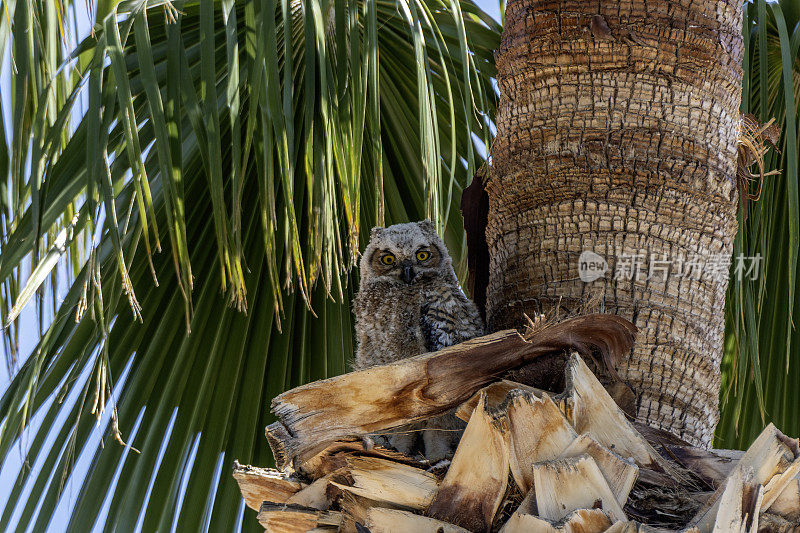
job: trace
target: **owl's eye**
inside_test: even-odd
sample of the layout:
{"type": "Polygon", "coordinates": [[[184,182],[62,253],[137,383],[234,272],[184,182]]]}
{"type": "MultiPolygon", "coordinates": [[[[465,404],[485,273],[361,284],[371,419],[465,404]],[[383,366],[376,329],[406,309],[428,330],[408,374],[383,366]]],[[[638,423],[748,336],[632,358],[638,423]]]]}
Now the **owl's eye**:
{"type": "Polygon", "coordinates": [[[430,257],[431,255],[429,251],[425,251],[423,250],[417,252],[416,257],[418,261],[423,262],[427,261],[430,257]]]}
{"type": "Polygon", "coordinates": [[[386,254],[380,258],[380,261],[385,265],[389,266],[393,265],[396,261],[396,257],[392,254],[386,254]]]}

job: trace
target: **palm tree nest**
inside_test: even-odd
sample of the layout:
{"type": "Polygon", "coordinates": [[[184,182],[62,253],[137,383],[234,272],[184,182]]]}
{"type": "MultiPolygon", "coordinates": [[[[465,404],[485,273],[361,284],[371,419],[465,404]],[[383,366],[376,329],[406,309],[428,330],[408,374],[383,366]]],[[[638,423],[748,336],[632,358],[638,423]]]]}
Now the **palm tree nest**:
{"type": "Polygon", "coordinates": [[[305,385],[276,397],[271,407],[280,420],[266,428],[279,471],[234,464],[234,475],[246,501],[267,531],[440,532],[491,531],[582,532],[665,531],[789,531],[800,519],[800,446],[770,424],[746,452],[698,449],[669,434],[631,421],[578,354],[593,354],[612,360],[631,349],[635,327],[614,315],[591,315],[554,323],[535,318],[523,334],[510,330],[481,337],[443,350],[305,385]],[[374,444],[369,435],[385,433],[450,410],[468,424],[452,459],[432,464],[421,454],[410,456],[374,444]],[[568,351],[563,392],[549,392],[506,379],[508,373],[537,357],[568,351]]]}

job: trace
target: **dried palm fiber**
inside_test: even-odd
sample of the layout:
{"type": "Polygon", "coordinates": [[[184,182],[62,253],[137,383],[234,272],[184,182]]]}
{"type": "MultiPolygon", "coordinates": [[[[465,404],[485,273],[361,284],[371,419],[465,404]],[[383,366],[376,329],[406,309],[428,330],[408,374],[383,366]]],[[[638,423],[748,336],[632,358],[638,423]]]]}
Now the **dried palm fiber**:
{"type": "Polygon", "coordinates": [[[724,323],[723,312],[728,273],[724,267],[714,276],[678,276],[678,262],[700,258],[706,264],[729,260],[737,225],[736,158],[742,73],[741,5],[731,1],[658,0],[617,2],[511,0],[508,4],[502,41],[496,57],[501,94],[491,168],[485,180],[489,209],[486,233],[490,256],[487,315],[490,330],[523,325],[523,313],[547,312],[557,306],[568,311],[579,309],[590,294],[600,294],[604,310],[630,318],[640,330],[633,349],[616,370],[634,388],[636,420],[668,431],[696,445],[709,446],[719,416],[718,399],[724,323]],[[579,279],[578,258],[585,249],[596,252],[609,263],[607,275],[588,284],[579,279]],[[630,278],[614,276],[624,271],[621,258],[639,256],[644,256],[630,278]],[[650,257],[671,262],[669,276],[659,269],[647,280],[650,257]]]}

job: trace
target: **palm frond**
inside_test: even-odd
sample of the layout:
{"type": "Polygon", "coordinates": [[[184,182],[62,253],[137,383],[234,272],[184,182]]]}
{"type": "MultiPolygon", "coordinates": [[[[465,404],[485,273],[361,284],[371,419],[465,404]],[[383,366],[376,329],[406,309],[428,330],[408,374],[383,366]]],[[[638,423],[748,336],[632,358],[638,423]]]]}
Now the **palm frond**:
{"type": "Polygon", "coordinates": [[[12,323],[5,332],[7,353],[14,353],[20,322],[12,315],[26,303],[64,296],[51,315],[40,313],[44,333],[0,399],[0,455],[16,480],[0,517],[0,529],[54,526],[54,516],[69,516],[69,529],[84,531],[92,527],[164,530],[179,522],[181,528],[233,529],[241,515],[240,496],[228,470],[233,459],[265,465],[272,461],[262,430],[270,422],[269,399],[290,386],[344,372],[352,355],[352,266],[371,225],[432,217],[456,257],[465,247],[457,201],[480,160],[473,138],[489,143],[491,135],[483,117],[494,115],[493,56],[500,27],[470,1],[224,0],[216,2],[98,2],[94,32],[77,46],[55,46],[61,2],[4,2],[12,18],[0,22],[0,37],[11,35],[14,91],[11,143],[0,164],[5,186],[0,221],[4,228],[0,251],[1,314],[12,323]],[[23,466],[6,460],[17,446],[24,454],[23,466]],[[67,265],[67,277],[47,285],[67,265]]]}
{"type": "Polygon", "coordinates": [[[749,184],[750,194],[760,193],[758,201],[750,205],[748,218],[740,217],[740,231],[735,242],[734,259],[727,299],[727,338],[723,369],[722,414],[715,439],[718,447],[747,447],[768,422],[772,422],[788,434],[800,434],[800,421],[796,415],[800,392],[796,386],[800,379],[800,337],[795,328],[800,315],[800,300],[797,296],[798,272],[798,236],[800,224],[800,206],[798,202],[798,114],[800,110],[800,28],[797,24],[797,10],[792,7],[791,20],[784,17],[783,2],[777,3],[755,0],[745,5],[744,28],[745,55],[742,112],[754,114],[764,124],[773,118],[780,134],[776,150],[767,151],[761,170],[766,176],[749,184]],[[758,258],[758,273],[737,270],[739,256],[758,258]]]}

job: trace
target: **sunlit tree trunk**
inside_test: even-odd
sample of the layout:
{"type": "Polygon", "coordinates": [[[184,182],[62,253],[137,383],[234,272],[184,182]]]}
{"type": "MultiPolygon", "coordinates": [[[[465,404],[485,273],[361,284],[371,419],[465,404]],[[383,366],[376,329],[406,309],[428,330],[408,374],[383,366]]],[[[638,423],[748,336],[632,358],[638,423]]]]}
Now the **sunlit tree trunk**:
{"type": "Polygon", "coordinates": [[[709,446],[719,417],[718,405],[728,264],[737,227],[736,156],[742,76],[741,2],[701,0],[556,1],[514,0],[508,3],[501,46],[496,55],[501,96],[491,169],[485,183],[490,203],[486,235],[491,259],[487,303],[488,323],[493,330],[520,325],[523,314],[551,310],[560,302],[562,310],[577,312],[593,299],[606,310],[632,319],[639,329],[635,348],[617,370],[636,392],[634,409],[638,420],[703,446],[709,446]],[[579,279],[579,256],[589,249],[608,261],[608,272],[589,284],[579,279]]]}

